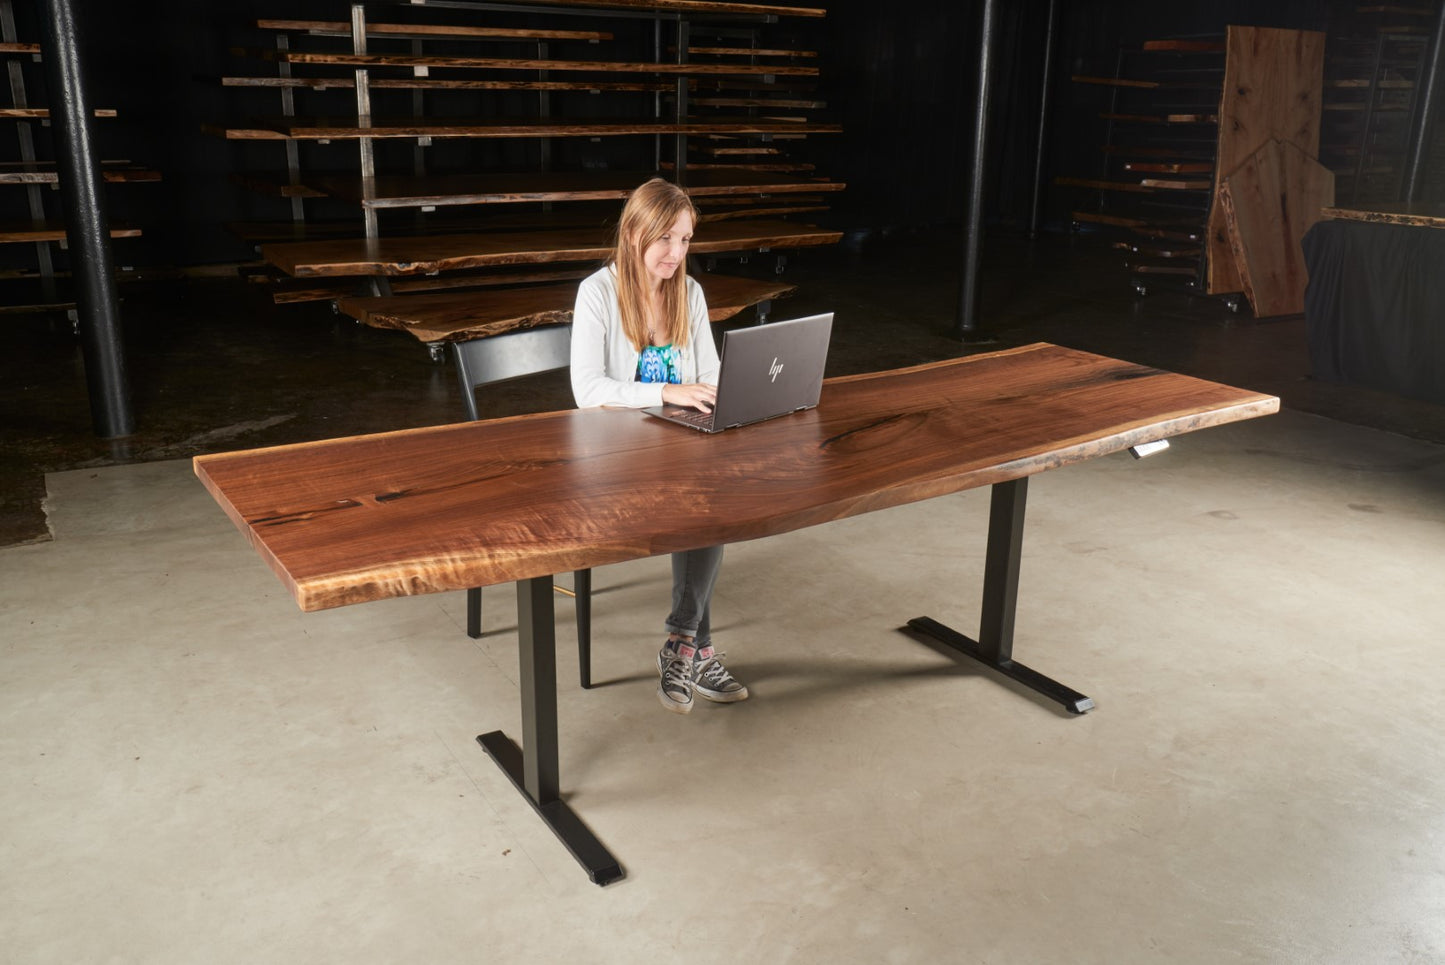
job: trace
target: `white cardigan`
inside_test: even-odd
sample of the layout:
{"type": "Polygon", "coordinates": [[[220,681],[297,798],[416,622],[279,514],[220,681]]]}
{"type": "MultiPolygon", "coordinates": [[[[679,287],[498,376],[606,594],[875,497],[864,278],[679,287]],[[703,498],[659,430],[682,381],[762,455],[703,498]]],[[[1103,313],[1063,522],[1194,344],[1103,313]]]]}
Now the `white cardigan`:
{"type": "MultiPolygon", "coordinates": [[[[570,374],[574,397],[579,407],[607,405],[637,408],[662,405],[663,384],[636,382],[639,353],[623,333],[614,266],[606,266],[580,282],[573,316],[570,351],[570,374]]],[[[688,301],[689,345],[679,353],[680,375],[684,383],[717,383],[719,363],[702,288],[690,275],[686,280],[688,301]]]]}

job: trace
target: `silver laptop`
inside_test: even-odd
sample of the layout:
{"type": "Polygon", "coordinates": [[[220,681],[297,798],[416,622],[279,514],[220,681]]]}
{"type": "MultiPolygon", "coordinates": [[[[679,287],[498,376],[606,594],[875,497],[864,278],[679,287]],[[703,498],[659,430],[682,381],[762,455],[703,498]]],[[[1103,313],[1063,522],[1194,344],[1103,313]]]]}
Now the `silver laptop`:
{"type": "Polygon", "coordinates": [[[647,414],[706,432],[717,432],[762,421],[818,405],[833,320],[833,312],[726,331],[723,336],[716,402],[710,414],[684,406],[670,405],[642,409],[647,414]]]}

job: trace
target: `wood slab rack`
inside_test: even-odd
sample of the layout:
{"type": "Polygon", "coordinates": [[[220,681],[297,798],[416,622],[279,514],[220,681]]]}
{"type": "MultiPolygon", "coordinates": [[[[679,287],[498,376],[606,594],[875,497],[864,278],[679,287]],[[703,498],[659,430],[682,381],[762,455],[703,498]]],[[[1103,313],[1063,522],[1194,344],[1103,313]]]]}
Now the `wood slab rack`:
{"type": "Polygon", "coordinates": [[[1411,124],[1416,111],[1427,62],[1429,38],[1435,4],[1340,6],[1332,20],[1326,51],[1320,159],[1334,174],[1339,199],[1352,203],[1394,202],[1401,194],[1411,124]]]}
{"type": "MultiPolygon", "coordinates": [[[[13,152],[0,158],[0,190],[23,192],[26,200],[14,208],[25,212],[17,218],[12,213],[0,226],[0,245],[4,245],[5,259],[0,265],[0,314],[65,313],[75,322],[75,300],[67,290],[69,273],[66,263],[66,231],[61,212],[61,192],[65,190],[55,162],[49,159],[50,138],[36,136],[35,125],[49,125],[50,109],[30,101],[30,91],[43,88],[34,74],[43,54],[40,45],[18,40],[12,0],[0,0],[0,59],[6,61],[9,101],[0,105],[0,122],[14,129],[13,152]]],[[[109,185],[160,181],[160,173],[124,160],[100,161],[102,179],[109,185]]],[[[108,235],[114,239],[140,237],[139,226],[111,224],[108,235]]],[[[95,118],[108,121],[118,117],[115,109],[94,109],[95,118]]]]}
{"type": "MultiPolygon", "coordinates": [[[[431,347],[462,334],[475,338],[571,310],[556,281],[573,281],[606,257],[622,199],[656,171],[687,187],[703,217],[692,251],[715,260],[767,252],[783,271],[786,251],[836,243],[842,234],[791,219],[823,213],[844,184],[819,176],[804,151],[810,138],[839,132],[816,93],[820,57],[806,26],[824,17],[822,9],[706,0],[530,0],[509,5],[450,2],[372,12],[364,4],[337,5],[344,18],[259,20],[250,43],[235,43],[232,52],[266,69],[222,78],[246,121],[208,125],[208,132],[236,143],[275,144],[285,155],[285,170],[237,170],[232,180],[292,215],[236,228],[259,246],[277,302],[339,297],[362,321],[413,332],[431,347]],[[551,273],[550,287],[517,288],[551,273]]],[[[771,282],[730,283],[706,274],[729,316],[792,287],[771,282]]]]}

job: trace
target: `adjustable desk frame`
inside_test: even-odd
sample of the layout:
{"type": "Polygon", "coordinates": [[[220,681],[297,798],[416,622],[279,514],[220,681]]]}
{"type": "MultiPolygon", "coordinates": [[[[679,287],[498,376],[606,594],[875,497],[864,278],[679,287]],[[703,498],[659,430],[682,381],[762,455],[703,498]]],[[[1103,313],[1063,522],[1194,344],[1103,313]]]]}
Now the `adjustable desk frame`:
{"type": "MultiPolygon", "coordinates": [[[[619,862],[560,797],[555,630],[552,577],[540,577],[517,582],[518,601],[522,743],[520,747],[499,729],[477,736],[477,741],[582,866],[595,884],[604,885],[625,876],[619,862]]],[[[924,616],[907,621],[909,627],[934,638],[962,654],[979,661],[1080,715],[1094,707],[1092,699],[1012,659],[1012,644],[1028,482],[1027,477],[992,485],[979,642],[924,616]]]]}

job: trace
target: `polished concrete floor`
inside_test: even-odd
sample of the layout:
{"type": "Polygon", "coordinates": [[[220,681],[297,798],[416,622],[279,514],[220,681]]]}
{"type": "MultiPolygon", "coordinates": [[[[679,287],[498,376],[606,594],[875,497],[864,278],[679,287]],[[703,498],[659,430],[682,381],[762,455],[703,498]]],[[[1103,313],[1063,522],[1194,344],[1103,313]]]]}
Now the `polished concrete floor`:
{"type": "MultiPolygon", "coordinates": [[[[575,655],[562,649],[560,704],[564,793],[629,872],[606,890],[592,885],[472,740],[480,731],[518,728],[514,611],[506,589],[489,590],[485,637],[465,637],[462,594],[416,597],[304,616],[194,480],[186,457],[201,452],[452,420],[459,406],[449,371],[401,335],[356,329],[315,310],[269,311],[228,281],[195,282],[127,294],[139,432],[121,444],[91,439],[75,351],[63,331],[21,327],[3,387],[7,542],[0,555],[0,962],[778,961],[783,962],[1445,962],[1445,666],[1435,649],[1445,610],[1437,574],[1445,545],[1445,418],[1439,407],[1309,380],[1300,320],[1252,321],[1211,302],[1166,294],[1135,302],[1098,253],[1055,240],[991,245],[984,317],[1002,345],[1046,339],[1281,394],[1281,415],[1179,437],[1167,453],[1138,462],[1121,455],[1040,475],[1031,486],[1016,656],[1094,697],[1098,709],[1073,718],[901,631],[906,619],[923,614],[975,631],[988,495],[975,491],[730,548],[716,602],[717,639],[754,698],[677,717],[657,707],[650,663],[668,584],[666,560],[644,560],[595,573],[595,690],[575,688],[575,655]]],[[[795,260],[788,271],[804,288],[782,311],[838,310],[834,375],[970,352],[944,336],[955,296],[946,237],[917,235],[795,260]]],[[[486,394],[490,413],[567,405],[565,381],[543,377],[486,394]]]]}

